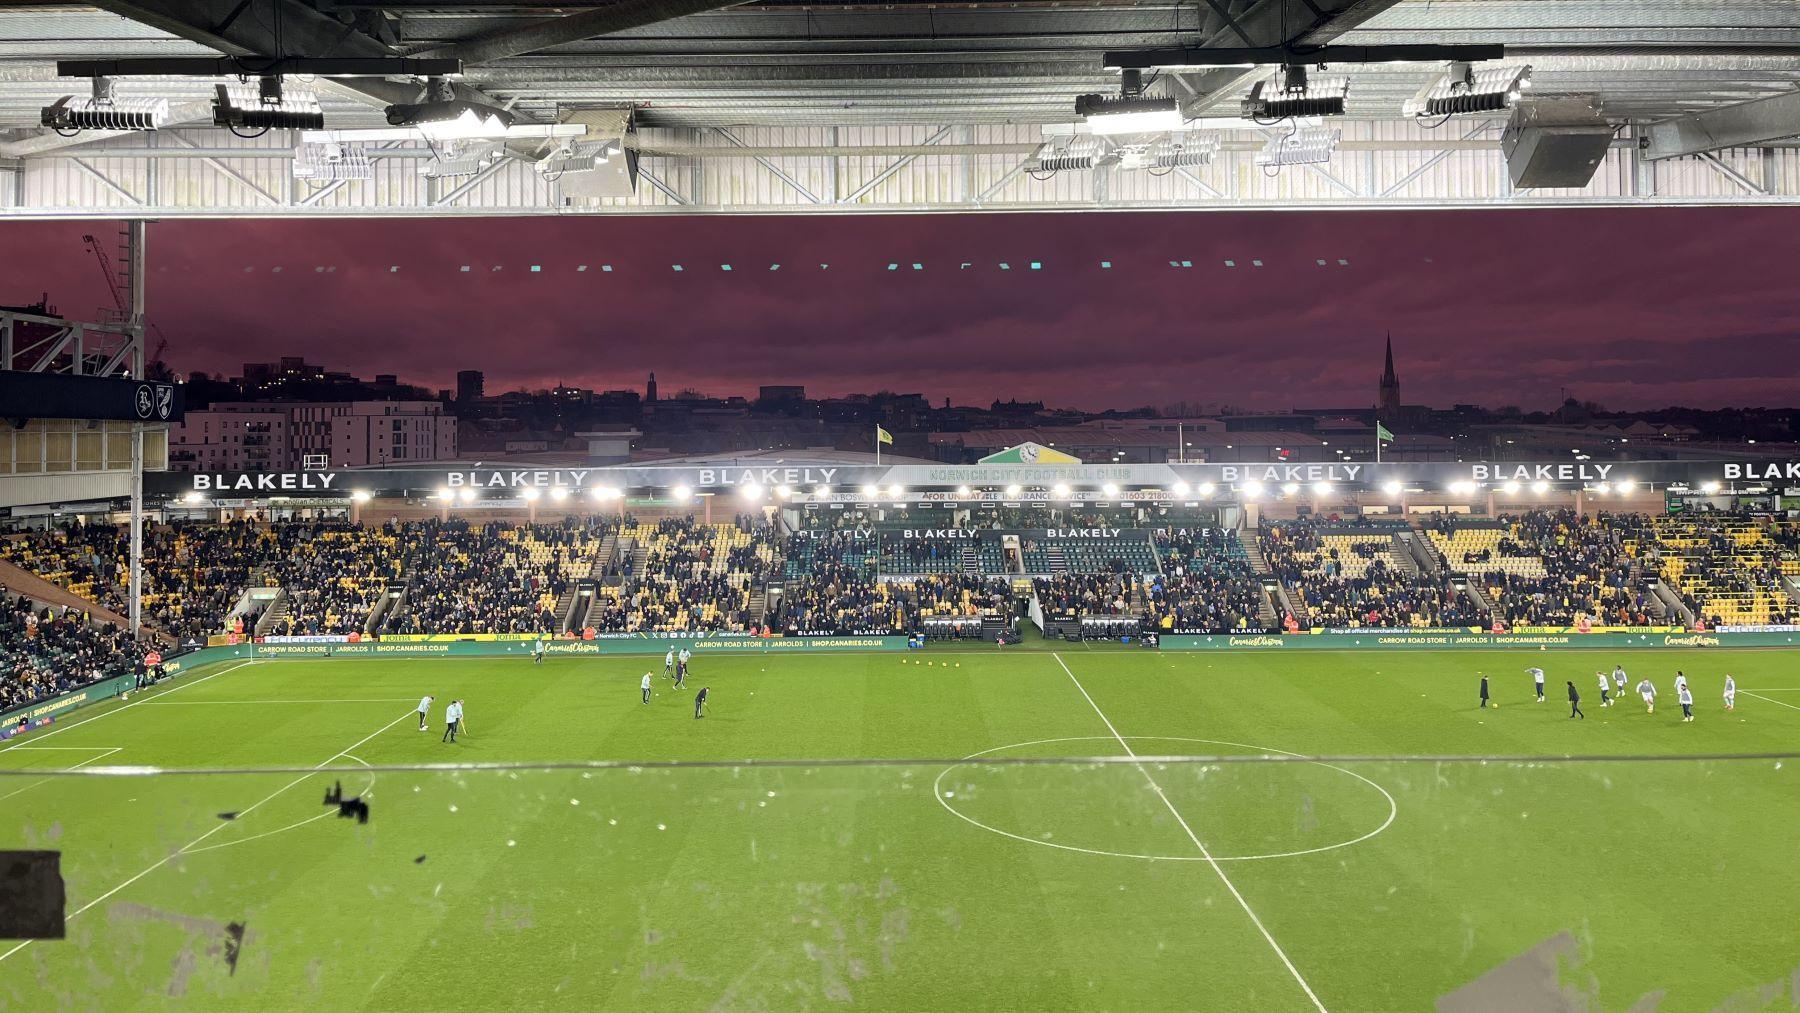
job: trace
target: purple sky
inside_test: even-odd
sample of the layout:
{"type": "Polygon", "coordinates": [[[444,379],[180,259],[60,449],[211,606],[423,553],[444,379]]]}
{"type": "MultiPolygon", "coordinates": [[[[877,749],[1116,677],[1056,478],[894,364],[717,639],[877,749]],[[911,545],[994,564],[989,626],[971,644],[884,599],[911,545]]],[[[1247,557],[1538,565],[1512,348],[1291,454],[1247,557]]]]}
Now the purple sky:
{"type": "MultiPolygon", "coordinates": [[[[150,227],[149,314],[171,340],[174,367],[236,374],[241,363],[294,354],[366,376],[385,371],[434,387],[450,387],[457,368],[484,369],[490,393],[522,385],[637,386],[654,369],[665,394],[689,385],[716,394],[749,393],[760,383],[799,383],[820,395],[888,388],[973,404],[1009,396],[1091,408],[1219,402],[1253,408],[1372,403],[1384,332],[1392,330],[1405,401],[1552,407],[1562,390],[1612,407],[1793,405],[1800,374],[1800,208],[1397,213],[1101,214],[160,222],[150,227]]],[[[44,290],[67,316],[93,317],[108,302],[99,269],[80,243],[87,231],[114,245],[112,223],[29,222],[0,224],[0,304],[33,301],[44,290]]]]}

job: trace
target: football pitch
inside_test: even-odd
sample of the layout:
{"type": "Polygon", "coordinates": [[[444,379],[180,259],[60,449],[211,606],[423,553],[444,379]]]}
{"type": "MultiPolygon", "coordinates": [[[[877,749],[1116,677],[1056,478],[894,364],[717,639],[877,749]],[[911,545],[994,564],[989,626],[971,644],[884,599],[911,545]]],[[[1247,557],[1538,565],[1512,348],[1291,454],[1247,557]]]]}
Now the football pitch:
{"type": "Polygon", "coordinates": [[[1800,768],[1779,756],[1800,747],[1800,654],[1785,651],[1163,653],[1065,650],[699,656],[683,691],[662,677],[661,658],[230,662],[86,711],[0,750],[0,848],[61,851],[68,939],[0,944],[0,1009],[502,1010],[521,1009],[1233,1010],[1756,1009],[1800,1003],[1800,768]],[[1593,672],[1619,663],[1662,693],[1653,715],[1636,698],[1602,708],[1593,672]],[[466,700],[468,730],[455,745],[441,741],[444,703],[466,700]],[[1692,680],[1697,720],[1684,724],[1671,684],[1678,667],[1692,680]],[[366,824],[323,802],[334,787],[369,806],[366,824]],[[1533,701],[1528,665],[1549,671],[1549,702],[1533,701]],[[1477,708],[1477,671],[1489,674],[1499,708],[1477,708]],[[1570,719],[1564,681],[1574,681],[1587,718],[1570,719]],[[1725,672],[1741,687],[1733,713],[1719,699],[1725,672]],[[437,697],[425,732],[413,712],[425,693],[437,697]],[[711,687],[708,716],[694,718],[693,693],[711,687]],[[656,696],[640,704],[638,680],[653,669],[656,696]]]}

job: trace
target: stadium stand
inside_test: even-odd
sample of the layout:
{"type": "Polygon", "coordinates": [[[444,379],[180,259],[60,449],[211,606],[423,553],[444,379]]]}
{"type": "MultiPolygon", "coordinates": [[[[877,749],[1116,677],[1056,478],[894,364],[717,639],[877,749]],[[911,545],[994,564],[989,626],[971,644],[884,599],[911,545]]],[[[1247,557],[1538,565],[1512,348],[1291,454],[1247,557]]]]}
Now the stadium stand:
{"type": "Polygon", "coordinates": [[[1467,626],[1482,618],[1465,602],[1447,580],[1414,572],[1391,552],[1391,540],[1361,535],[1324,535],[1311,520],[1301,519],[1266,523],[1258,532],[1259,550],[1285,589],[1301,628],[1374,628],[1467,626]]]}
{"type": "Polygon", "coordinates": [[[762,616],[751,614],[752,593],[781,572],[783,563],[774,545],[772,528],[754,519],[742,516],[729,524],[699,522],[691,518],[666,518],[651,525],[638,525],[628,531],[638,559],[625,592],[627,630],[658,632],[724,631],[745,632],[762,625],[762,616]]]}
{"type": "Polygon", "coordinates": [[[105,679],[132,673],[136,658],[129,637],[112,625],[94,626],[79,612],[35,608],[33,602],[0,586],[0,711],[6,711],[105,679]]]}
{"type": "Polygon", "coordinates": [[[1797,611],[1792,593],[1783,585],[1782,576],[1793,572],[1791,560],[1783,561],[1780,543],[1770,536],[1768,527],[1759,519],[1731,514],[1685,514],[1658,516],[1623,537],[1626,549],[1657,568],[1707,626],[1793,623],[1797,611]]]}
{"type": "Polygon", "coordinates": [[[1146,580],[1144,620],[1148,629],[1167,632],[1175,629],[1211,633],[1274,629],[1274,610],[1267,604],[1260,580],[1235,532],[1209,528],[1177,531],[1161,530],[1155,533],[1154,543],[1161,558],[1163,572],[1146,580]]]}
{"type": "Polygon", "coordinates": [[[560,631],[558,605],[574,578],[586,575],[611,524],[587,524],[572,519],[558,525],[517,525],[505,522],[471,525],[464,521],[430,522],[405,531],[404,545],[406,593],[401,606],[380,625],[383,633],[556,633],[560,631]]]}
{"type": "Polygon", "coordinates": [[[876,580],[866,565],[821,561],[806,576],[789,578],[784,584],[780,601],[780,628],[787,633],[809,632],[844,635],[893,633],[907,627],[904,603],[887,583],[876,580]]]}

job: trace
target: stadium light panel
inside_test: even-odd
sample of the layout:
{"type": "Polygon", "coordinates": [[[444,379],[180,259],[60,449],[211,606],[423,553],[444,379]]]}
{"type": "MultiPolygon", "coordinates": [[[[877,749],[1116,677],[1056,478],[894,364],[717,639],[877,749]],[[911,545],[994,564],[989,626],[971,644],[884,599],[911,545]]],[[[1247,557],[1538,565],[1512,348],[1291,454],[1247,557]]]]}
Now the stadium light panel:
{"type": "Polygon", "coordinates": [[[1622,479],[1617,483],[1616,488],[1620,494],[1627,494],[1633,491],[1636,487],[1636,483],[1629,479],[1622,479]]]}
{"type": "Polygon", "coordinates": [[[419,172],[427,179],[443,179],[473,176],[485,171],[506,156],[504,145],[499,142],[478,141],[449,141],[431,158],[421,161],[419,172]]]}
{"type": "Polygon", "coordinates": [[[1084,120],[1091,133],[1104,136],[1111,135],[1162,132],[1181,130],[1186,122],[1174,98],[1148,98],[1140,96],[1110,96],[1091,94],[1077,97],[1075,114],[1084,120]]]}
{"type": "Polygon", "coordinates": [[[1257,82],[1241,104],[1241,114],[1244,119],[1266,122],[1293,117],[1341,116],[1345,114],[1349,80],[1344,77],[1313,77],[1304,65],[1291,65],[1278,68],[1270,78],[1257,82]]]}
{"type": "Polygon", "coordinates": [[[158,129],[168,122],[169,106],[166,99],[131,98],[117,99],[112,79],[105,77],[94,77],[90,97],[64,96],[40,110],[40,124],[66,135],[86,130],[112,130],[149,131],[158,129]]]}
{"type": "Polygon", "coordinates": [[[567,489],[560,486],[552,487],[550,494],[552,499],[559,502],[567,500],[569,493],[567,489]]]}
{"type": "Polygon", "coordinates": [[[1468,63],[1453,63],[1441,77],[1403,105],[1406,115],[1429,118],[1504,111],[1516,105],[1531,82],[1531,67],[1527,65],[1475,69],[1468,63]]]}
{"type": "Polygon", "coordinates": [[[1317,481],[1312,486],[1312,491],[1315,496],[1322,497],[1329,495],[1333,490],[1331,483],[1327,481],[1317,481]]]}
{"type": "Polygon", "coordinates": [[[1391,480],[1383,484],[1383,491],[1390,497],[1395,497],[1401,494],[1403,488],[1400,482],[1391,480]]]}
{"type": "Polygon", "coordinates": [[[1116,497],[1119,492],[1119,486],[1114,483],[1108,482],[1103,484],[1101,492],[1108,497],[1116,497]]]}
{"type": "Polygon", "coordinates": [[[373,496],[368,490],[358,489],[352,491],[350,499],[355,503],[362,504],[370,502],[373,496]]]}
{"type": "Polygon", "coordinates": [[[904,496],[906,491],[905,487],[899,484],[889,485],[887,492],[891,498],[898,499],[904,496]]]}
{"type": "Polygon", "coordinates": [[[693,490],[689,487],[685,485],[676,485],[671,490],[672,494],[676,500],[684,502],[690,500],[693,495],[693,490]]]}
{"type": "Polygon", "coordinates": [[[1252,479],[1245,482],[1240,486],[1240,491],[1246,499],[1254,499],[1261,495],[1264,487],[1260,481],[1252,479]]]}
{"type": "Polygon", "coordinates": [[[1278,168],[1293,165],[1320,164],[1329,162],[1341,138],[1341,130],[1319,127],[1303,127],[1270,138],[1253,159],[1258,166],[1278,168]]]}
{"type": "Polygon", "coordinates": [[[368,149],[362,145],[327,142],[304,142],[296,148],[291,172],[295,179],[326,182],[337,181],[372,180],[374,176],[373,164],[368,149]]]}
{"type": "Polygon", "coordinates": [[[466,486],[460,489],[457,494],[459,500],[464,503],[472,503],[476,498],[476,489],[466,486]]]}
{"type": "Polygon", "coordinates": [[[1719,482],[1711,480],[1701,483],[1701,491],[1709,496],[1718,493],[1721,487],[1719,482]]]}
{"type": "Polygon", "coordinates": [[[1600,495],[1604,496],[1609,494],[1612,489],[1611,483],[1603,481],[1594,486],[1594,491],[1600,495]]]}
{"type": "Polygon", "coordinates": [[[288,85],[278,75],[259,78],[255,85],[239,82],[216,85],[213,107],[213,124],[233,131],[248,130],[260,133],[273,129],[318,130],[324,128],[324,114],[316,96],[311,90],[288,85]]]}
{"type": "Polygon", "coordinates": [[[966,485],[959,485],[955,492],[958,498],[966,499],[971,493],[970,487],[966,485]]]}
{"type": "Polygon", "coordinates": [[[1204,499],[1213,496],[1216,490],[1214,484],[1210,482],[1204,482],[1195,488],[1197,495],[1204,499]]]}
{"type": "Polygon", "coordinates": [[[1546,493],[1549,489],[1549,484],[1541,480],[1533,483],[1530,490],[1535,494],[1540,496],[1546,493]]]}
{"type": "Polygon", "coordinates": [[[779,499],[786,500],[791,498],[793,494],[792,488],[787,485],[784,484],[776,486],[775,493],[779,499]]]}
{"type": "Polygon", "coordinates": [[[1515,481],[1508,481],[1501,486],[1501,491],[1507,495],[1515,495],[1519,492],[1521,487],[1519,482],[1515,481]]]}
{"type": "Polygon", "coordinates": [[[758,501],[762,499],[764,491],[762,486],[758,483],[752,482],[739,487],[739,493],[741,497],[747,501],[758,501]]]}
{"type": "Polygon", "coordinates": [[[447,487],[441,487],[437,490],[436,497],[439,499],[447,502],[454,499],[454,491],[447,487]]]}
{"type": "Polygon", "coordinates": [[[535,502],[540,499],[541,495],[540,490],[534,487],[528,487],[523,489],[521,494],[523,499],[528,502],[535,502]]]}
{"type": "Polygon", "coordinates": [[[817,498],[828,498],[831,494],[831,486],[822,484],[813,489],[813,495],[817,498]]]}
{"type": "Polygon", "coordinates": [[[190,491],[184,495],[183,499],[187,503],[191,505],[203,503],[207,500],[204,493],[197,491],[190,491]]]}
{"type": "Polygon", "coordinates": [[[1170,492],[1177,497],[1184,497],[1188,495],[1190,491],[1189,483],[1179,480],[1172,484],[1170,492]]]}
{"type": "Polygon", "coordinates": [[[1016,498],[1022,494],[1022,487],[1017,484],[1010,484],[1005,489],[1005,494],[1009,497],[1016,498]]]}
{"type": "Polygon", "coordinates": [[[880,492],[879,487],[872,483],[862,485],[860,491],[863,497],[872,499],[878,496],[880,492]]]}
{"type": "Polygon", "coordinates": [[[1296,483],[1284,483],[1281,487],[1281,491],[1284,496],[1292,496],[1299,492],[1300,486],[1296,483]]]}
{"type": "Polygon", "coordinates": [[[1070,497],[1071,489],[1066,483],[1058,483],[1053,486],[1052,491],[1053,495],[1061,500],[1070,497]]]}

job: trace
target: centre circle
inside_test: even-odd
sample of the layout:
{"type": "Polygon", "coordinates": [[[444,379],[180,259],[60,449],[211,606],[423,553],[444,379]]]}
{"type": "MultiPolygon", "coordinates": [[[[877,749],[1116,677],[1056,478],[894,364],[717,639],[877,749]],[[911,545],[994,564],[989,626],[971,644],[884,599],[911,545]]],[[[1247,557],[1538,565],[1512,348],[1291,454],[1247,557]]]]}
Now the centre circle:
{"type": "Polygon", "coordinates": [[[982,765],[982,759],[1071,743],[1121,741],[1108,735],[1036,740],[984,749],[943,770],[933,782],[934,798],[951,814],[980,829],[1026,843],[1080,853],[1155,861],[1249,861],[1295,857],[1351,847],[1384,832],[1397,818],[1397,802],[1383,786],[1349,769],[1280,749],[1218,740],[1170,736],[1124,736],[1130,750],[1144,757],[1139,763],[1087,762],[982,765]],[[1151,754],[1175,754],[1155,743],[1194,743],[1295,760],[1262,763],[1240,760],[1163,762],[1151,754]],[[1170,842],[1164,845],[1125,839],[1150,833],[1170,842]],[[1204,854],[1192,842],[1189,832],[1207,848],[1204,854]]]}

